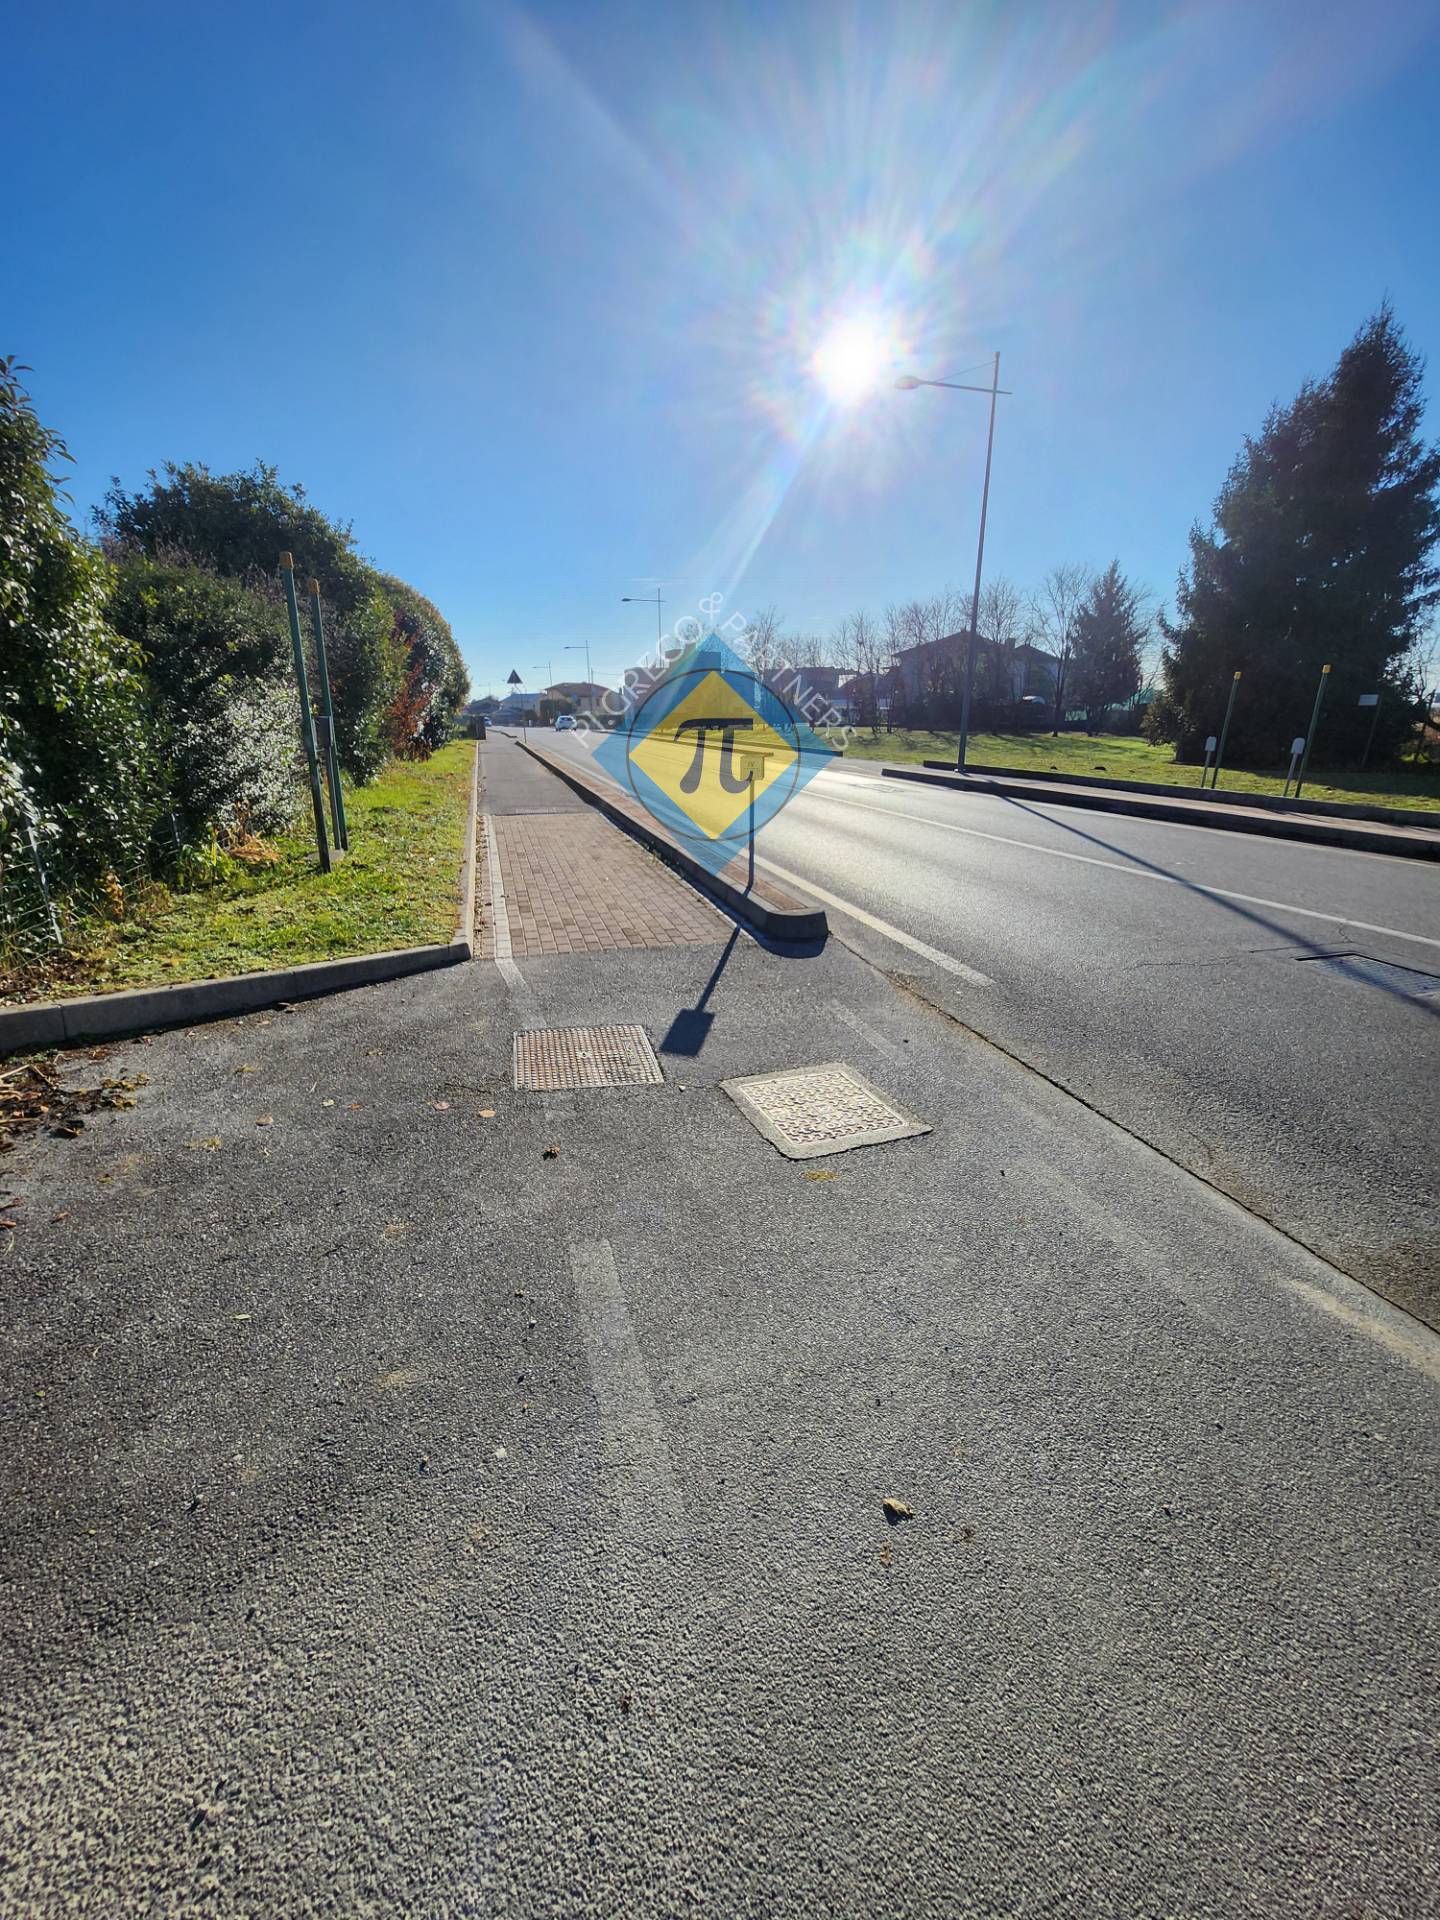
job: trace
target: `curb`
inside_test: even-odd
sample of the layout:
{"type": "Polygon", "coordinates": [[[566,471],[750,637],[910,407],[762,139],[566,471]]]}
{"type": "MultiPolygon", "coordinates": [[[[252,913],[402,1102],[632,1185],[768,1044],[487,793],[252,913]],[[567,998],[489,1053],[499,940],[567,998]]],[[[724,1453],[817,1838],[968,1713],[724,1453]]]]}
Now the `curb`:
{"type": "Polygon", "coordinates": [[[472,941],[467,929],[473,925],[478,774],[478,747],[473,760],[467,850],[461,869],[461,912],[464,917],[450,942],[341,958],[202,981],[92,995],[0,1010],[0,1055],[86,1040],[114,1038],[235,1015],[288,1001],[318,997],[468,962],[472,957],[472,941]]]}
{"type": "Polygon", "coordinates": [[[712,873],[637,808],[633,814],[623,801],[614,800],[573,769],[555,761],[526,742],[514,742],[620,828],[681,872],[693,885],[772,940],[787,944],[812,944],[827,939],[829,931],[825,909],[770,903],[791,898],[768,886],[743,889],[712,873]]]}
{"type": "MultiPolygon", "coordinates": [[[[967,763],[967,772],[980,777],[1081,787],[1187,801],[1193,805],[1241,807],[1289,815],[1296,803],[1274,795],[1215,790],[1087,775],[967,763]]],[[[1422,809],[1404,809],[1357,803],[1317,801],[1304,804],[1303,814],[1318,818],[1381,823],[1419,830],[1440,830],[1440,812],[1422,809]]],[[[927,760],[920,763],[926,769],[954,773],[953,762],[927,760]]]]}
{"type": "Polygon", "coordinates": [[[480,753],[480,743],[478,739],[473,743],[471,785],[465,856],[462,862],[461,875],[460,915],[451,946],[463,944],[467,947],[466,959],[472,957],[475,920],[477,841],[480,753]]]}
{"type": "Polygon", "coordinates": [[[1032,800],[1052,799],[1050,803],[1150,819],[1422,860],[1440,860],[1440,835],[1419,827],[1408,834],[1388,833],[1345,822],[1272,815],[1264,811],[1224,810],[1224,801],[1213,810],[1207,802],[1142,801],[1126,792],[1077,790],[1050,795],[1033,783],[929,771],[883,768],[883,777],[958,791],[1032,800]]]}

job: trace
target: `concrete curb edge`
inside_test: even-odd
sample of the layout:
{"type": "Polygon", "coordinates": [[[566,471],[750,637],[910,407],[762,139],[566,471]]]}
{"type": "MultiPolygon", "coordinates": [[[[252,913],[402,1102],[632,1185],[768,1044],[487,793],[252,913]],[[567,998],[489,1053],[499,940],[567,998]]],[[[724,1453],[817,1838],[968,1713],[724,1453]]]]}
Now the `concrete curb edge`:
{"type": "Polygon", "coordinates": [[[823,907],[784,909],[770,906],[754,892],[744,890],[715,875],[656,826],[632,816],[609,799],[596,785],[523,741],[515,743],[620,828],[683,873],[691,883],[771,939],[788,944],[817,942],[828,938],[828,921],[823,907]]]}
{"type": "MultiPolygon", "coordinates": [[[[1263,811],[1235,813],[1204,819],[1201,805],[1148,801],[1113,791],[1072,791],[1055,795],[1050,803],[1231,832],[1237,832],[1423,860],[1440,860],[1440,833],[1430,841],[1396,837],[1357,824],[1277,817],[1263,811]]],[[[934,771],[883,768],[883,777],[964,792],[1034,800],[1047,798],[1025,783],[934,771]]]]}
{"type": "MultiPolygon", "coordinates": [[[[1077,786],[1101,791],[1126,792],[1158,800],[1173,799],[1194,804],[1239,807],[1289,816],[1295,803],[1273,795],[1237,792],[1222,788],[1216,790],[1039,769],[1026,769],[967,762],[967,773],[978,778],[1077,786]]],[[[1414,829],[1440,830],[1440,812],[1328,801],[1305,802],[1304,811],[1319,818],[1387,824],[1414,829]]],[[[953,762],[926,760],[919,764],[927,770],[955,773],[953,762]]],[[[858,758],[853,764],[864,766],[858,758]]]]}

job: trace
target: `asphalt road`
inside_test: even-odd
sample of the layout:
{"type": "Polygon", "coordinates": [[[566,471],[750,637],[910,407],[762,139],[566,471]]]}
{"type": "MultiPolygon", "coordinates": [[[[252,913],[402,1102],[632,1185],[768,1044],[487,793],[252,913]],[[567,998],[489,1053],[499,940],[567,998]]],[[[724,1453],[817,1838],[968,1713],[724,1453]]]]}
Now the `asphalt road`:
{"type": "MultiPolygon", "coordinates": [[[[921,787],[856,767],[824,771],[760,835],[760,852],[784,878],[824,890],[834,931],[892,974],[1387,1296],[1440,1325],[1440,1133],[1434,1122],[1440,1045],[1440,871],[1426,863],[921,787]],[[1414,973],[1364,976],[1323,957],[1358,954],[1414,973]]],[[[545,746],[583,756],[575,735],[546,735],[545,746]]]]}
{"type": "MultiPolygon", "coordinates": [[[[787,960],[741,934],[711,946],[477,964],[75,1058],[76,1075],[147,1073],[133,1110],[98,1114],[76,1140],[39,1136],[4,1163],[19,1223],[0,1243],[0,1915],[333,1917],[818,1916],[1409,1920],[1440,1901],[1435,1831],[1439,1339],[836,943],[787,960]],[[727,1076],[843,1059],[934,1127],[929,1134],[815,1163],[784,1161],[720,1090],[727,1076]],[[638,1020],[662,1048],[663,1086],[559,1096],[515,1092],[508,1065],[517,1029],[638,1020]]],[[[537,782],[491,805],[544,804],[537,782]]]]}

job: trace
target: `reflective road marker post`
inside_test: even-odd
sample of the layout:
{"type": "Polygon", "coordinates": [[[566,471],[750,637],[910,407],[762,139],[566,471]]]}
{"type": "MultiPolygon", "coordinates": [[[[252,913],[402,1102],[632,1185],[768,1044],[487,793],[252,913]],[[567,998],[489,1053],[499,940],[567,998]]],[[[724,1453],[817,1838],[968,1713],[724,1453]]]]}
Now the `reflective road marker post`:
{"type": "Polygon", "coordinates": [[[336,744],[331,686],[320,601],[319,581],[312,577],[308,583],[318,671],[320,678],[322,717],[335,844],[341,850],[348,850],[348,832],[344,806],[336,744]]]}
{"type": "MultiPolygon", "coordinates": [[[[1291,783],[1295,778],[1297,763],[1306,749],[1306,738],[1297,736],[1292,742],[1290,763],[1285,782],[1282,798],[1289,798],[1291,783]]],[[[1298,786],[1296,791],[1298,796],[1298,786]]]]}
{"type": "Polygon", "coordinates": [[[1218,777],[1224,754],[1227,736],[1239,682],[1242,676],[1241,671],[1237,670],[1233,674],[1231,686],[1223,721],[1210,784],[1213,790],[1218,784],[1218,777]]]}
{"type": "Polygon", "coordinates": [[[284,580],[292,642],[295,671],[300,700],[302,737],[305,750],[312,801],[320,870],[328,874],[332,868],[324,805],[320,783],[315,735],[294,579],[293,558],[291,552],[282,552],[279,561],[284,580]]]}
{"type": "Polygon", "coordinates": [[[1295,799],[1299,799],[1308,764],[1309,757],[1315,735],[1323,699],[1331,667],[1327,662],[1322,668],[1307,738],[1305,742],[1298,776],[1295,786],[1295,799]]]}

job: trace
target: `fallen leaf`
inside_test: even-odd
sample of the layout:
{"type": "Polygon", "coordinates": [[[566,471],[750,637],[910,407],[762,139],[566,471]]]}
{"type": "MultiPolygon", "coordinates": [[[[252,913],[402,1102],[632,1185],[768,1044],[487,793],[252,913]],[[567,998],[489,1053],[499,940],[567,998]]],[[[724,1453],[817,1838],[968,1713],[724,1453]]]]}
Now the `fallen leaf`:
{"type": "Polygon", "coordinates": [[[882,1502],[882,1508],[888,1522],[892,1524],[914,1517],[912,1509],[905,1503],[892,1497],[886,1497],[882,1502]]]}
{"type": "Polygon", "coordinates": [[[837,1177],[832,1169],[813,1169],[803,1172],[803,1178],[810,1182],[827,1182],[832,1181],[837,1177]]]}
{"type": "Polygon", "coordinates": [[[250,1074],[259,1071],[258,1067],[250,1064],[242,1064],[234,1068],[233,1072],[238,1075],[250,1074]]]}
{"type": "Polygon", "coordinates": [[[258,1127],[269,1127],[273,1125],[273,1116],[266,1115],[257,1119],[255,1123],[258,1127]]]}
{"type": "Polygon", "coordinates": [[[64,1221],[70,1217],[69,1210],[65,1210],[51,1216],[51,1224],[58,1224],[64,1221]]]}
{"type": "Polygon", "coordinates": [[[559,1157],[560,1153],[560,1149],[558,1145],[548,1145],[543,1150],[542,1157],[546,1159],[554,1159],[559,1157]]]}
{"type": "Polygon", "coordinates": [[[483,1109],[479,1111],[479,1117],[484,1118],[491,1118],[496,1117],[495,1110],[491,1109],[483,1109]]]}
{"type": "Polygon", "coordinates": [[[449,1110],[450,1104],[448,1101],[438,1100],[432,1103],[435,1110],[440,1111],[445,1111],[449,1110]]]}
{"type": "Polygon", "coordinates": [[[18,1221],[13,1218],[0,1218],[0,1230],[13,1230],[18,1228],[18,1221]]]}
{"type": "Polygon", "coordinates": [[[363,1104],[358,1101],[353,1101],[348,1104],[348,1110],[353,1111],[361,1110],[363,1104]]]}
{"type": "Polygon", "coordinates": [[[327,1098],[322,1101],[322,1107],[327,1108],[332,1108],[336,1105],[336,1101],[332,1098],[327,1098]]]}

